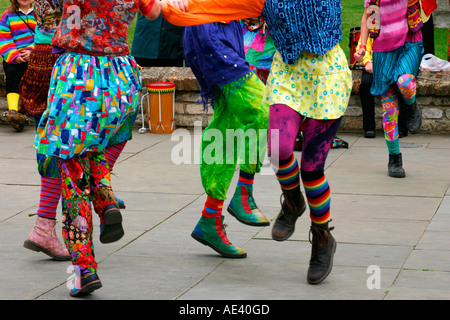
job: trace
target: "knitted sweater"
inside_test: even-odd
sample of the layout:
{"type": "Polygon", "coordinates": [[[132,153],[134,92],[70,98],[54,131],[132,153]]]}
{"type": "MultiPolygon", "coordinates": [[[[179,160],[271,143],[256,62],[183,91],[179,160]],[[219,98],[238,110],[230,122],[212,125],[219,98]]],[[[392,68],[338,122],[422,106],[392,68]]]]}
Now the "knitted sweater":
{"type": "MultiPolygon", "coordinates": [[[[392,51],[404,45],[405,42],[418,42],[422,41],[422,33],[418,32],[412,33],[408,25],[408,0],[382,0],[379,5],[380,15],[380,28],[379,35],[374,39],[373,46],[373,52],[387,52],[392,51]]],[[[365,8],[369,7],[370,3],[370,0],[365,0],[365,8]]]]}
{"type": "Polygon", "coordinates": [[[13,12],[8,9],[7,8],[0,19],[0,54],[7,63],[14,63],[14,59],[19,56],[22,50],[27,49],[33,50],[34,46],[34,30],[36,26],[36,21],[32,10],[26,14],[20,11],[18,12],[13,12]]]}

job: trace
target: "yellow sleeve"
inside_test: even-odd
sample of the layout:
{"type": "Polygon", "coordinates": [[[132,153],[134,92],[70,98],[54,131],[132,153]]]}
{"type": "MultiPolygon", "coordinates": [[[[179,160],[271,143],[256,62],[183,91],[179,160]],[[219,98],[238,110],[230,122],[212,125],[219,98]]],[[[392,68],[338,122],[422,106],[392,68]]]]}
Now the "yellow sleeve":
{"type": "Polygon", "coordinates": [[[265,0],[256,0],[252,1],[240,0],[189,0],[187,12],[183,12],[177,9],[170,4],[165,3],[162,13],[163,17],[169,22],[174,25],[181,26],[189,26],[207,23],[256,17],[261,15],[264,5],[265,0]]]}
{"type": "MultiPolygon", "coordinates": [[[[373,62],[372,53],[373,38],[369,37],[367,40],[366,45],[366,51],[362,62],[364,66],[369,62],[373,62]]],[[[356,49],[356,52],[358,52],[360,47],[361,42],[361,38],[358,42],[356,49]]]]}

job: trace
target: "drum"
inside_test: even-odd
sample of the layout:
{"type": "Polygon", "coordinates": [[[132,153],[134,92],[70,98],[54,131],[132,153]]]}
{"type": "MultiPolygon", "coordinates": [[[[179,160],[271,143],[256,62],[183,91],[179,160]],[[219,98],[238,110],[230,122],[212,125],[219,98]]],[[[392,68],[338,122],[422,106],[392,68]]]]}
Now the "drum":
{"type": "Polygon", "coordinates": [[[360,36],[360,27],[355,27],[350,29],[349,36],[349,45],[350,49],[349,58],[349,64],[351,69],[364,69],[364,67],[361,63],[357,63],[355,58],[354,57],[355,52],[356,54],[356,50],[360,36]]]}
{"type": "Polygon", "coordinates": [[[147,115],[149,126],[150,133],[165,134],[173,132],[175,127],[174,121],[175,105],[175,84],[170,82],[156,82],[147,84],[148,93],[147,102],[147,115]]]}

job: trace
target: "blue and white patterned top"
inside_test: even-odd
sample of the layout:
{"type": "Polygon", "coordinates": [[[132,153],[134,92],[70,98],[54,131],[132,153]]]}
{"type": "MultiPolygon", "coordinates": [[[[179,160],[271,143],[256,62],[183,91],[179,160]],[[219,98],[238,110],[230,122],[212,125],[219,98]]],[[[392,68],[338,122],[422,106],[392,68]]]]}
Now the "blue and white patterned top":
{"type": "Polygon", "coordinates": [[[263,9],[262,15],[268,26],[276,47],[280,52],[285,63],[292,64],[296,62],[302,51],[306,51],[320,55],[323,55],[331,49],[342,40],[341,21],[341,0],[266,0],[263,9]]]}

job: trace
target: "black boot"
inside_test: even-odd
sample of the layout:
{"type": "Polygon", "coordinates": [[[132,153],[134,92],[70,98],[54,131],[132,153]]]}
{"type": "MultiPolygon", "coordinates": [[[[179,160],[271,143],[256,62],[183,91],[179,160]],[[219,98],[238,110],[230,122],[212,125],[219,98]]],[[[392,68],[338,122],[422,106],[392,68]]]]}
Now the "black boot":
{"type": "Polygon", "coordinates": [[[405,172],[403,168],[402,167],[402,154],[400,153],[398,154],[389,154],[388,173],[390,177],[401,178],[405,177],[405,172]]]}
{"type": "Polygon", "coordinates": [[[281,210],[279,214],[276,219],[272,229],[272,238],[277,241],[283,241],[289,238],[293,233],[295,229],[295,225],[296,221],[303,213],[306,209],[306,202],[300,190],[300,186],[299,186],[291,190],[283,190],[284,199],[281,204],[281,210]]]}
{"type": "Polygon", "coordinates": [[[334,227],[328,228],[328,222],[323,224],[317,224],[313,222],[312,223],[309,236],[309,240],[312,245],[311,257],[307,277],[308,284],[318,284],[324,280],[328,276],[332,269],[333,263],[333,258],[336,248],[336,241],[329,231],[335,228],[334,227]],[[311,233],[312,235],[312,241],[311,238],[311,233]]]}
{"type": "Polygon", "coordinates": [[[408,106],[406,106],[407,118],[407,127],[409,132],[413,134],[415,134],[419,132],[421,128],[422,120],[421,114],[416,102],[416,100],[412,105],[408,106]]]}

